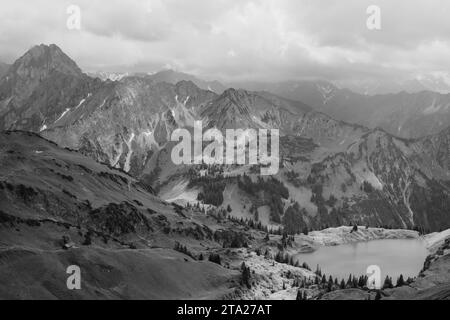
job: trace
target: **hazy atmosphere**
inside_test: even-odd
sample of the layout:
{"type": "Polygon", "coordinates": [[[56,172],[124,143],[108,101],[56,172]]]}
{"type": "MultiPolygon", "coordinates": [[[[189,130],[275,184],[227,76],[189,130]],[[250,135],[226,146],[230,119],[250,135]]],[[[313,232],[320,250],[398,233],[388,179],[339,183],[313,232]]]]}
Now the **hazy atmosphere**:
{"type": "Polygon", "coordinates": [[[432,75],[450,81],[446,70],[450,69],[450,22],[448,18],[450,3],[444,0],[426,1],[426,8],[422,5],[425,1],[378,1],[352,0],[343,2],[316,0],[268,0],[254,1],[240,0],[192,1],[154,0],[108,1],[88,0],[66,1],[44,0],[31,1],[18,0],[3,6],[0,15],[0,61],[11,63],[15,58],[36,43],[56,43],[86,71],[102,70],[127,72],[138,71],[154,72],[164,68],[168,68],[220,80],[276,80],[314,78],[326,78],[333,81],[345,81],[394,78],[403,80],[432,75]],[[381,8],[381,30],[369,30],[366,26],[368,6],[374,4],[381,8]],[[68,5],[80,6],[81,30],[69,30],[66,25],[68,5]]]}

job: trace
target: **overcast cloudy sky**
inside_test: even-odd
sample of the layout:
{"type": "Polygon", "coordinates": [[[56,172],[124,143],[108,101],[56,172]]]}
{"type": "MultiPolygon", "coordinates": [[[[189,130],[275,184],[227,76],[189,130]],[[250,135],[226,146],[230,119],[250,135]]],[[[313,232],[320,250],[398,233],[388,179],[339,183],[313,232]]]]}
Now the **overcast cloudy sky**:
{"type": "Polygon", "coordinates": [[[266,81],[272,80],[306,78],[321,78],[336,80],[371,78],[413,77],[424,74],[450,71],[450,1],[446,0],[265,0],[75,0],[0,0],[0,61],[11,63],[33,45],[41,43],[55,43],[77,62],[83,70],[136,71],[149,72],[164,68],[170,68],[220,80],[237,80],[250,79],[266,81]],[[378,5],[381,9],[381,30],[369,31],[366,26],[368,5],[378,5]],[[71,3],[81,8],[81,30],[69,30],[66,25],[68,15],[66,11],[71,3]]]}

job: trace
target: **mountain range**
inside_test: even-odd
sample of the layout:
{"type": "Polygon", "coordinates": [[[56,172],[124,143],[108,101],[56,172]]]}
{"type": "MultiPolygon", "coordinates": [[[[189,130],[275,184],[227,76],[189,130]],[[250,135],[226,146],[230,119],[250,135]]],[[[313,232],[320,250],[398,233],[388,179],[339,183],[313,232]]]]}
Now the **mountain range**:
{"type": "Polygon", "coordinates": [[[185,73],[168,69],[153,73],[133,73],[103,72],[92,72],[86,73],[90,76],[99,78],[102,80],[106,80],[119,81],[123,78],[129,76],[136,76],[153,80],[157,82],[164,82],[172,84],[175,84],[181,81],[191,81],[198,87],[205,90],[209,90],[217,93],[221,93],[227,89],[225,86],[218,81],[206,81],[195,76],[185,73]]]}
{"type": "MultiPolygon", "coordinates": [[[[175,84],[180,81],[190,81],[200,88],[220,94],[228,88],[240,88],[251,91],[266,91],[287,99],[299,101],[331,116],[336,119],[365,126],[369,128],[375,128],[379,127],[396,136],[406,138],[416,138],[437,133],[450,125],[450,94],[440,92],[447,92],[445,80],[425,77],[408,81],[376,82],[357,82],[358,86],[346,83],[346,87],[338,86],[330,82],[321,80],[306,80],[269,83],[255,82],[232,82],[223,84],[217,81],[205,81],[191,75],[171,70],[165,70],[150,75],[146,74],[136,75],[142,77],[147,77],[157,82],[164,82],[175,84]]],[[[120,80],[128,74],[114,75],[110,76],[98,76],[102,79],[120,80]]]]}
{"type": "Polygon", "coordinates": [[[403,91],[409,93],[415,93],[423,91],[431,91],[445,94],[450,92],[449,75],[441,72],[436,74],[422,75],[417,76],[414,78],[403,80],[398,79],[368,80],[340,81],[335,83],[339,88],[346,88],[357,93],[367,95],[376,95],[398,93],[403,91]]]}
{"type": "MultiPolygon", "coordinates": [[[[232,298],[237,299],[273,298],[276,292],[296,292],[299,281],[307,283],[316,276],[308,268],[290,265],[288,258],[275,258],[282,252],[309,252],[318,244],[308,231],[325,229],[325,233],[352,227],[328,228],[347,225],[360,226],[358,230],[340,235],[342,242],[417,233],[407,230],[383,230],[378,227],[414,229],[425,233],[450,228],[450,121],[446,95],[428,91],[369,96],[338,88],[327,81],[299,81],[274,84],[252,83],[236,84],[231,87],[168,70],[153,74],[86,74],[56,45],[40,45],[32,48],[10,66],[0,80],[0,229],[2,236],[0,296],[5,298],[178,299],[232,298]],[[190,130],[198,119],[208,128],[226,129],[278,129],[280,133],[280,169],[275,176],[260,177],[259,165],[174,165],[170,155],[175,143],[170,138],[174,129],[183,128],[190,130]],[[78,264],[84,270],[83,291],[66,291],[64,265],[78,264]],[[254,271],[250,276],[244,272],[243,263],[254,271]]],[[[447,294],[448,288],[429,288],[427,282],[447,259],[444,246],[423,266],[426,277],[419,280],[427,296],[447,294]]],[[[319,287],[311,291],[315,299],[324,294],[319,287]]],[[[320,238],[323,231],[313,231],[320,238]]],[[[402,295],[401,289],[391,295],[402,295]]]]}
{"type": "Polygon", "coordinates": [[[369,128],[375,128],[379,127],[396,136],[406,138],[416,138],[437,133],[450,125],[450,94],[441,94],[436,92],[424,91],[409,93],[404,91],[397,93],[378,95],[371,95],[359,94],[346,89],[342,89],[326,81],[289,81],[277,83],[236,83],[235,86],[251,90],[264,90],[286,98],[301,101],[317,110],[325,113],[336,119],[365,126],[369,128]]]}
{"type": "MultiPolygon", "coordinates": [[[[423,77],[419,80],[383,82],[358,82],[354,85],[347,83],[343,86],[322,80],[304,80],[269,83],[257,82],[232,82],[223,84],[217,81],[205,81],[191,75],[171,70],[165,70],[151,75],[143,74],[137,76],[147,77],[157,82],[164,82],[175,84],[180,81],[191,81],[200,88],[220,94],[228,88],[240,88],[250,91],[266,91],[287,99],[299,101],[331,116],[336,119],[365,126],[369,128],[375,128],[379,127],[396,136],[406,138],[416,138],[437,133],[450,125],[450,94],[440,92],[447,92],[445,80],[423,77]]],[[[121,79],[128,74],[114,75],[110,79],[121,79]]],[[[109,77],[99,76],[104,80],[109,77]]]]}
{"type": "MultiPolygon", "coordinates": [[[[280,130],[282,159],[281,168],[276,177],[289,190],[288,195],[278,199],[279,211],[270,206],[273,200],[263,193],[255,195],[239,191],[239,181],[228,181],[220,191],[225,195],[218,206],[229,207],[240,217],[254,219],[253,204],[267,225],[282,223],[284,211],[296,203],[303,209],[298,224],[313,228],[345,224],[357,221],[364,224],[409,227],[420,226],[429,230],[437,230],[450,225],[448,214],[449,201],[449,124],[445,125],[445,96],[429,92],[380,96],[364,96],[340,89],[326,82],[286,83],[268,87],[263,92],[229,88],[220,93],[201,88],[190,80],[180,80],[187,76],[165,71],[159,74],[126,76],[117,81],[92,78],[82,73],[75,63],[55,45],[42,45],[33,48],[15,62],[0,83],[0,124],[3,129],[34,131],[63,147],[77,150],[97,161],[119,168],[152,185],[165,200],[197,203],[199,193],[205,192],[204,185],[197,183],[190,166],[175,167],[168,156],[174,144],[170,142],[170,135],[175,128],[192,127],[195,120],[201,120],[208,126],[224,130],[230,128],[276,128],[280,130]],[[411,118],[402,130],[421,128],[412,119],[417,114],[409,110],[414,107],[423,115],[416,120],[420,123],[432,123],[419,138],[409,140],[392,135],[389,130],[333,119],[356,117],[361,114],[386,112],[397,100],[406,107],[405,113],[411,118]],[[432,110],[424,103],[433,97],[442,99],[435,103],[432,110]],[[428,115],[419,110],[430,110],[428,115]],[[384,106],[381,111],[376,105],[384,106]]],[[[248,175],[257,180],[250,165],[239,168],[225,166],[222,170],[224,176],[248,175]]],[[[373,115],[367,121],[374,121],[377,117],[373,115]]]]}

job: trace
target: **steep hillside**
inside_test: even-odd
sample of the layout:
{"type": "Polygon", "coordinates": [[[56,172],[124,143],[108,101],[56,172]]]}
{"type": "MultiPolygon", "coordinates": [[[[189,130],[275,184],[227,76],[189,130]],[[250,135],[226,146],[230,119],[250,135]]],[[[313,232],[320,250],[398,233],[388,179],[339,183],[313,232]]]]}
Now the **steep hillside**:
{"type": "MultiPolygon", "coordinates": [[[[313,164],[307,179],[307,183],[322,191],[322,195],[316,193],[316,204],[321,207],[324,213],[331,210],[330,214],[336,214],[340,217],[345,217],[350,220],[358,220],[362,223],[406,227],[421,226],[429,230],[438,230],[449,226],[448,208],[450,204],[450,191],[448,182],[450,177],[448,170],[432,159],[421,141],[411,142],[395,138],[380,130],[376,130],[367,134],[348,148],[345,152],[331,156],[324,160],[313,164]],[[330,206],[325,201],[331,197],[339,199],[337,203],[343,201],[342,206],[330,206]]],[[[327,220],[327,214],[321,218],[327,220]]]]}
{"type": "Polygon", "coordinates": [[[1,240],[0,257],[1,298],[89,299],[107,299],[218,298],[222,295],[230,292],[230,288],[240,285],[234,282],[238,273],[210,262],[196,260],[197,253],[205,250],[203,246],[213,249],[223,247],[212,238],[217,221],[199,214],[197,219],[194,212],[189,213],[163,202],[154,196],[151,189],[125,173],[95,162],[74,151],[62,149],[32,133],[7,132],[0,134],[0,233],[1,240]],[[81,291],[69,291],[66,286],[66,268],[74,264],[80,266],[83,286],[81,291]],[[173,250],[176,241],[180,241],[196,254],[194,258],[173,250]]]}
{"type": "Polygon", "coordinates": [[[292,230],[302,231],[304,227],[319,228],[354,223],[382,226],[409,228],[417,227],[427,230],[440,230],[449,226],[450,186],[450,174],[448,170],[449,130],[419,140],[406,140],[397,138],[382,130],[371,130],[336,121],[323,114],[312,112],[294,114],[282,108],[276,108],[278,117],[271,118],[270,122],[254,121],[265,116],[268,103],[252,102],[262,98],[255,93],[236,91],[238,98],[225,100],[223,95],[214,101],[221,101],[220,105],[211,104],[214,125],[220,128],[227,127],[253,128],[264,127],[280,128],[283,133],[280,149],[282,160],[276,179],[287,189],[288,195],[280,193],[280,199],[274,200],[273,193],[257,193],[259,181],[258,172],[253,166],[209,168],[202,166],[195,168],[170,166],[171,144],[160,150],[154,156],[157,160],[151,163],[154,171],[148,166],[143,172],[153,172],[150,176],[144,175],[157,189],[164,198],[173,201],[196,203],[198,200],[231,209],[231,215],[259,221],[271,226],[273,222],[292,226],[293,220],[297,226],[292,230]],[[203,199],[208,188],[224,195],[203,199]],[[245,174],[254,182],[239,180],[245,174]],[[281,204],[282,209],[274,208],[274,201],[281,204]]]}
{"type": "MultiPolygon", "coordinates": [[[[313,293],[314,300],[324,296],[325,289],[314,284],[317,275],[310,271],[308,266],[291,263],[289,258],[292,254],[314,250],[317,246],[376,239],[417,238],[419,233],[413,231],[376,229],[360,227],[355,233],[352,227],[342,227],[289,237],[268,233],[255,224],[227,219],[219,211],[211,210],[208,215],[200,208],[192,206],[186,208],[161,201],[149,186],[126,173],[95,161],[73,150],[63,149],[34,133],[17,131],[0,132],[0,282],[0,298],[5,299],[265,299],[295,298],[299,286],[313,293]],[[66,269],[73,265],[79,266],[81,271],[81,290],[68,290],[66,269]]],[[[449,289],[441,285],[449,261],[440,257],[448,254],[447,243],[442,235],[432,235],[427,240],[436,250],[425,264],[423,275],[417,281],[417,288],[426,288],[416,297],[441,298],[449,289]]],[[[334,287],[333,294],[347,296],[346,292],[334,287]]],[[[392,298],[403,298],[402,293],[387,293],[392,298]]],[[[311,144],[304,152],[314,148],[311,144]]]]}
{"type": "Polygon", "coordinates": [[[270,235],[242,223],[234,222],[214,214],[207,215],[198,208],[184,208],[164,202],[157,198],[149,186],[135,179],[124,172],[96,162],[73,150],[63,149],[33,133],[14,131],[0,133],[0,281],[0,298],[5,299],[210,299],[269,298],[274,292],[283,290],[288,286],[293,290],[298,282],[315,277],[308,269],[272,260],[282,243],[295,253],[314,244],[310,238],[291,239],[288,244],[281,235],[270,235]],[[79,266],[81,271],[81,290],[68,290],[66,286],[67,276],[66,269],[72,265],[79,266]],[[244,261],[251,269],[249,277],[243,278],[242,267],[244,261]]]}
{"type": "Polygon", "coordinates": [[[105,84],[103,88],[90,96],[76,110],[70,110],[58,121],[41,134],[62,146],[77,149],[97,160],[106,162],[115,167],[119,167],[136,175],[140,173],[153,153],[170,140],[170,135],[175,128],[193,125],[198,110],[216,96],[213,92],[200,89],[190,82],[180,82],[175,85],[164,83],[156,83],[152,80],[136,77],[128,77],[118,82],[105,84]]]}

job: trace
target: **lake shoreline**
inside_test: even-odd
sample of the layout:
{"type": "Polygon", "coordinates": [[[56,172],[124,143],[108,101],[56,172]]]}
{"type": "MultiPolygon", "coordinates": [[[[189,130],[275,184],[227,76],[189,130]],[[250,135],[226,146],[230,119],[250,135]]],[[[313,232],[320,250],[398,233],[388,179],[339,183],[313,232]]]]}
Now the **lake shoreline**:
{"type": "Polygon", "coordinates": [[[309,253],[315,251],[321,247],[328,246],[336,246],[344,244],[363,242],[388,239],[418,239],[423,237],[417,231],[401,229],[366,228],[365,226],[358,226],[357,231],[352,231],[354,227],[346,226],[342,226],[340,227],[330,228],[318,231],[311,231],[306,235],[302,234],[294,238],[301,243],[296,253],[309,253]]]}

